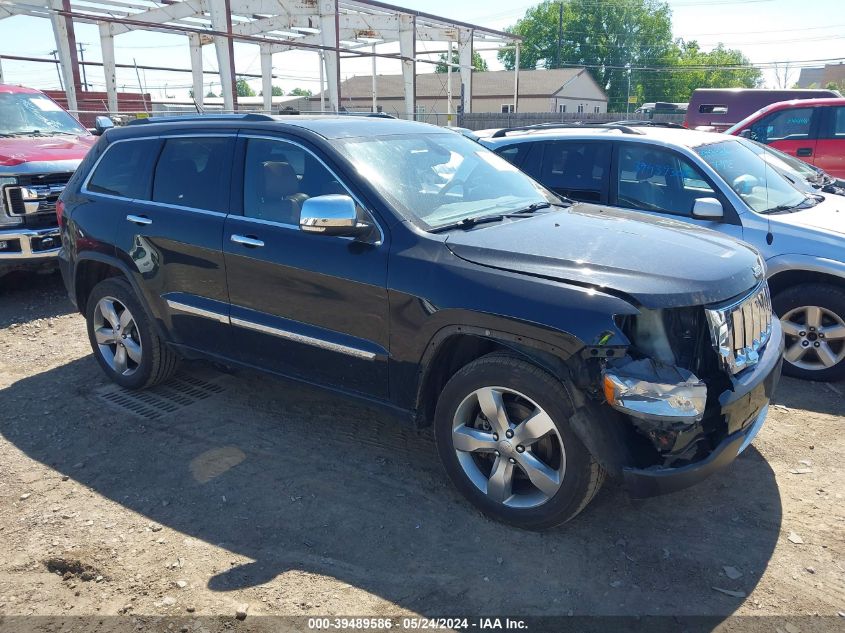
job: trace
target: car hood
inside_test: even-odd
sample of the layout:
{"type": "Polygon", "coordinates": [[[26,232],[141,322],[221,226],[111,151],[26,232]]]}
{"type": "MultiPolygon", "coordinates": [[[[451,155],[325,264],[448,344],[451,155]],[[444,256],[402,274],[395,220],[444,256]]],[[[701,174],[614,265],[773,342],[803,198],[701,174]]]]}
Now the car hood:
{"type": "Polygon", "coordinates": [[[824,200],[812,207],[792,212],[766,215],[772,224],[787,225],[798,228],[810,228],[845,236],[845,196],[833,194],[823,194],[824,200]]]}
{"type": "Polygon", "coordinates": [[[89,135],[82,135],[78,136],[22,137],[0,137],[0,166],[12,166],[30,162],[42,162],[66,160],[82,160],[96,141],[96,137],[89,135]]]}
{"type": "Polygon", "coordinates": [[[654,217],[587,204],[577,204],[567,209],[500,223],[483,225],[468,231],[457,230],[449,234],[446,245],[456,256],[477,264],[591,287],[622,296],[636,304],[649,309],[699,305],[727,300],[750,290],[762,277],[758,254],[753,248],[724,235],[671,219],[654,217]]]}

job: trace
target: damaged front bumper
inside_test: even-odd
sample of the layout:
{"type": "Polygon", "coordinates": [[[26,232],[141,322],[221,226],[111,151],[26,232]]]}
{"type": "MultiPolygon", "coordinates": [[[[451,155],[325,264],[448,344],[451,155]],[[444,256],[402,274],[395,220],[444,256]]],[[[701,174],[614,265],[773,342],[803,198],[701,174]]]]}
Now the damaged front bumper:
{"type": "Polygon", "coordinates": [[[625,487],[633,498],[643,498],[672,492],[689,487],[727,466],[749,445],[764,423],[769,404],[780,377],[784,342],[780,323],[775,319],[772,323],[771,339],[761,353],[757,364],[731,377],[732,387],[719,395],[720,415],[727,429],[727,436],[703,459],[677,467],[654,466],[644,469],[623,466],[622,471],[625,487]]]}

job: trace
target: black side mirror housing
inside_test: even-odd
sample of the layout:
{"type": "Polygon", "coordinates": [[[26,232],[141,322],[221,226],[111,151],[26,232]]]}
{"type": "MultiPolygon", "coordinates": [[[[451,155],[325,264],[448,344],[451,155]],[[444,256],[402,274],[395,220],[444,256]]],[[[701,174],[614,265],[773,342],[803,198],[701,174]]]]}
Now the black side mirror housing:
{"type": "Polygon", "coordinates": [[[114,123],[110,117],[101,115],[95,118],[95,127],[93,133],[98,136],[102,135],[107,129],[114,127],[114,123]]]}

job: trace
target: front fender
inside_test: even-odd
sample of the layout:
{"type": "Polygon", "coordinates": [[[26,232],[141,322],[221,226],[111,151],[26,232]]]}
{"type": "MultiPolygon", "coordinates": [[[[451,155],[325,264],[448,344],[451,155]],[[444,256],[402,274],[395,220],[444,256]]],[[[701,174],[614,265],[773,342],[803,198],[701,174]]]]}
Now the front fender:
{"type": "Polygon", "coordinates": [[[807,271],[830,275],[841,278],[845,282],[845,262],[822,257],[798,254],[780,254],[767,260],[768,274],[769,278],[788,271],[807,271]]]}

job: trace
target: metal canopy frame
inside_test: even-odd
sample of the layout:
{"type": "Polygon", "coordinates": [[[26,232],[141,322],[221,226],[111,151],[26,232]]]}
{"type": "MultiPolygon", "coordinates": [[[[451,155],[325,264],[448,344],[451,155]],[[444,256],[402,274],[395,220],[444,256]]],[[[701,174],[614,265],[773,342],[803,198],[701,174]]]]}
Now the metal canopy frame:
{"type": "MultiPolygon", "coordinates": [[[[320,56],[320,69],[327,82],[328,110],[340,111],[340,57],[372,57],[374,77],[376,58],[400,60],[404,79],[405,114],[414,119],[416,107],[416,63],[435,64],[439,61],[420,56],[429,53],[417,51],[417,42],[446,42],[451,51],[454,43],[459,55],[458,63],[448,67],[459,71],[463,86],[463,112],[470,112],[472,101],[472,54],[476,42],[519,46],[521,38],[511,34],[418,11],[410,10],[373,0],[0,0],[0,19],[20,14],[49,19],[53,27],[69,108],[77,111],[77,94],[81,88],[73,22],[93,23],[99,26],[108,108],[112,114],[118,111],[114,42],[115,36],[137,30],[184,34],[190,53],[194,98],[201,109],[204,97],[202,46],[214,45],[226,111],[237,111],[236,77],[233,50],[234,41],[256,44],[260,51],[264,110],[271,110],[272,55],[292,50],[312,50],[320,56]],[[399,53],[376,52],[376,45],[399,42],[399,53]]],[[[515,72],[515,87],[518,83],[518,63],[515,72]]]]}

